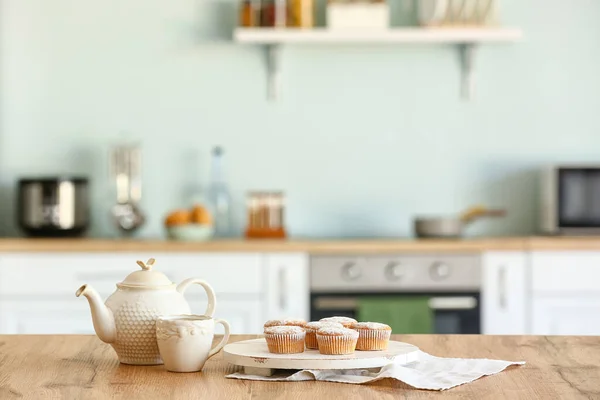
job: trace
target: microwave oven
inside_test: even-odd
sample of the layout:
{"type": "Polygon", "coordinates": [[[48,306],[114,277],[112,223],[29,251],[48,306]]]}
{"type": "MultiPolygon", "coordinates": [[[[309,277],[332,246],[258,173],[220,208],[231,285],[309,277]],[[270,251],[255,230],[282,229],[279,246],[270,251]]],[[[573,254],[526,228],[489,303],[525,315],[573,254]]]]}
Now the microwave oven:
{"type": "Polygon", "coordinates": [[[565,235],[600,234],[600,164],[593,165],[560,165],[547,168],[542,174],[541,201],[541,229],[544,234],[565,235]]]}

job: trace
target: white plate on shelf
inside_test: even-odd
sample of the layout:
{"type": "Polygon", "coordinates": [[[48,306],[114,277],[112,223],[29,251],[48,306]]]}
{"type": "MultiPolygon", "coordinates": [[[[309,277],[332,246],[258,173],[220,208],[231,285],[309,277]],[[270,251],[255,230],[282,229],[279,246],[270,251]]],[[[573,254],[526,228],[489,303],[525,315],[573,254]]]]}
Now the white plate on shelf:
{"type": "Polygon", "coordinates": [[[344,355],[321,355],[318,350],[305,349],[305,352],[296,354],[275,354],[269,352],[265,338],[231,343],[225,346],[223,351],[225,360],[232,364],[247,367],[270,369],[352,369],[381,367],[393,362],[404,364],[418,361],[418,346],[396,341],[390,341],[387,350],[379,351],[356,351],[352,354],[344,355]]]}

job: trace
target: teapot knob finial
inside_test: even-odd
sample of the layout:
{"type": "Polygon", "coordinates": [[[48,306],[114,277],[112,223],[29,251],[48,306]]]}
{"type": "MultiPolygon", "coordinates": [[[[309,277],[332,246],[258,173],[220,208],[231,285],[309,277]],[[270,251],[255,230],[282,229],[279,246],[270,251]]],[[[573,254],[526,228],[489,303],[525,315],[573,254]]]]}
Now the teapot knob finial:
{"type": "Polygon", "coordinates": [[[150,258],[145,264],[143,261],[138,260],[137,263],[143,270],[150,270],[155,262],[155,260],[154,258],[150,258]]]}

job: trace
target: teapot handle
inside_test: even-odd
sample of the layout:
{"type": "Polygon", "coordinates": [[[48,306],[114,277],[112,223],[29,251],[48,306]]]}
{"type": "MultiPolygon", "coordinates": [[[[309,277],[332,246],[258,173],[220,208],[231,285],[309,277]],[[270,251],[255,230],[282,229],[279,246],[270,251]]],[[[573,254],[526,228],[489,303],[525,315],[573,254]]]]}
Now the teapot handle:
{"type": "Polygon", "coordinates": [[[210,285],[206,281],[196,278],[188,278],[183,281],[177,286],[176,290],[183,295],[188,286],[192,284],[197,284],[201,286],[205,289],[207,296],[208,300],[208,304],[204,315],[211,317],[213,316],[216,305],[216,299],[214,291],[210,285]]]}

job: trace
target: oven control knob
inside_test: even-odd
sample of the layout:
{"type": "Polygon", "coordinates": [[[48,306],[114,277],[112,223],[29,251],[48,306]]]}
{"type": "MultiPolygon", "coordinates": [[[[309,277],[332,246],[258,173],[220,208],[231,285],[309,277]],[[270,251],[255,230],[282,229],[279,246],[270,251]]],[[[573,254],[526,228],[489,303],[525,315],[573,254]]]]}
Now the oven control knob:
{"type": "Polygon", "coordinates": [[[450,267],[446,264],[439,262],[433,264],[430,268],[430,275],[432,279],[437,280],[443,280],[447,278],[450,274],[450,267]]]}
{"type": "Polygon", "coordinates": [[[353,262],[346,262],[342,267],[342,277],[345,279],[350,281],[358,279],[361,275],[361,271],[360,267],[353,262]]]}
{"type": "Polygon", "coordinates": [[[385,274],[388,279],[392,281],[396,281],[399,280],[404,277],[405,273],[401,264],[396,262],[391,262],[386,265],[385,270],[385,274]]]}

